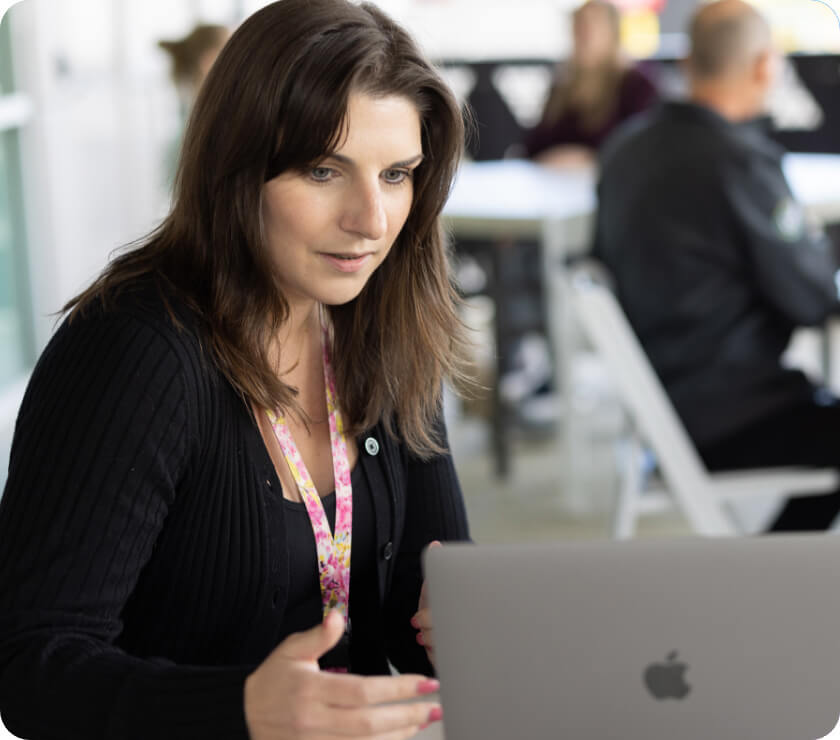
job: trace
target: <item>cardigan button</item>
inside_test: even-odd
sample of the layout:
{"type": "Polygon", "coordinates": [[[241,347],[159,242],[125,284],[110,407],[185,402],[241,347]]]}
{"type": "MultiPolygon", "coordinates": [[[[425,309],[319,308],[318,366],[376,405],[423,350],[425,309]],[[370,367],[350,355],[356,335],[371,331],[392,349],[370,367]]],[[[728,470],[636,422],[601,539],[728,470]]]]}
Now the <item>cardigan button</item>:
{"type": "Polygon", "coordinates": [[[372,456],[378,455],[380,448],[378,441],[373,437],[368,437],[365,441],[365,449],[368,454],[372,456]]]}
{"type": "Polygon", "coordinates": [[[393,545],[391,541],[388,541],[383,547],[382,552],[382,556],[384,560],[388,561],[392,558],[393,554],[393,545]]]}

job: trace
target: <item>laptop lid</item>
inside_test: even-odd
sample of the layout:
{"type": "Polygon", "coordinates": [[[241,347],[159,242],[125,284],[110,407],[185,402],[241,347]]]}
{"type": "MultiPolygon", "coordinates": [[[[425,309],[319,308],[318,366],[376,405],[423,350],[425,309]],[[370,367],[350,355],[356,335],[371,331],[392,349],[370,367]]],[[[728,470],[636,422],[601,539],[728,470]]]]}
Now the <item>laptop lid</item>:
{"type": "Polygon", "coordinates": [[[426,551],[425,563],[435,635],[436,663],[441,685],[446,740],[583,739],[707,740],[711,738],[777,740],[817,740],[833,730],[840,714],[840,537],[823,534],[742,538],[501,546],[451,545],[426,551]]]}

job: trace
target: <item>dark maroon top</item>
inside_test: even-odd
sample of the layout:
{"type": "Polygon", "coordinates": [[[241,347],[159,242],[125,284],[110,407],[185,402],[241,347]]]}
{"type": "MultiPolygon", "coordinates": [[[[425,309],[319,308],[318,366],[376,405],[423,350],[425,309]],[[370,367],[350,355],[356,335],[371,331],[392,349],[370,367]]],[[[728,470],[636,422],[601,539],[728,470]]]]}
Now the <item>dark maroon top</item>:
{"type": "Polygon", "coordinates": [[[550,125],[539,125],[525,134],[524,144],[528,158],[532,158],[553,146],[565,144],[586,146],[597,150],[610,133],[623,121],[653,105],[658,100],[658,93],[653,83],[639,68],[631,67],[625,73],[619,87],[617,104],[612,112],[599,127],[592,129],[584,128],[576,111],[567,111],[557,121],[550,125]]]}

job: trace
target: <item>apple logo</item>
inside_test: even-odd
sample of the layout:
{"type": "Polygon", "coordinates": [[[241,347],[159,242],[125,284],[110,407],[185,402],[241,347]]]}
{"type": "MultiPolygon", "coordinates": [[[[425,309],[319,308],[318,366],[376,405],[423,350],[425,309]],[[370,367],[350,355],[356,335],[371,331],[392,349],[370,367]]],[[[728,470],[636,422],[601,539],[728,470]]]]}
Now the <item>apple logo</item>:
{"type": "Polygon", "coordinates": [[[671,698],[680,700],[685,698],[691,691],[691,686],[685,682],[684,675],[689,666],[685,663],[677,662],[678,652],[673,650],[667,657],[667,663],[653,663],[646,668],[643,675],[645,685],[653,696],[659,700],[671,698]]]}

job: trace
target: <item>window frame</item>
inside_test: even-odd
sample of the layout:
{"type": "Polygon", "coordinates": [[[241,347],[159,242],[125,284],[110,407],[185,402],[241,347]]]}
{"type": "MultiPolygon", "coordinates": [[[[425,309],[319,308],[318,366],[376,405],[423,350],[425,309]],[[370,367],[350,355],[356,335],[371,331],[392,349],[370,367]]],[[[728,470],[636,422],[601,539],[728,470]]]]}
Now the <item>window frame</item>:
{"type": "MultiPolygon", "coordinates": [[[[7,168],[0,176],[8,178],[9,204],[13,245],[12,276],[15,286],[15,301],[19,317],[23,370],[0,386],[0,435],[5,447],[7,433],[11,432],[36,356],[33,303],[29,274],[29,254],[24,203],[24,180],[22,166],[20,133],[32,118],[33,110],[31,99],[23,93],[15,91],[12,51],[11,14],[7,13],[0,21],[0,144],[4,149],[7,168]]],[[[6,476],[4,449],[0,451],[0,496],[6,476]]]]}

